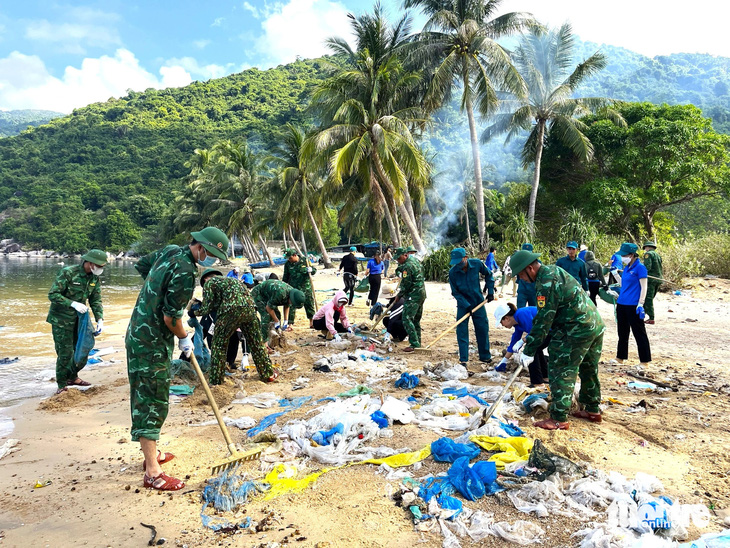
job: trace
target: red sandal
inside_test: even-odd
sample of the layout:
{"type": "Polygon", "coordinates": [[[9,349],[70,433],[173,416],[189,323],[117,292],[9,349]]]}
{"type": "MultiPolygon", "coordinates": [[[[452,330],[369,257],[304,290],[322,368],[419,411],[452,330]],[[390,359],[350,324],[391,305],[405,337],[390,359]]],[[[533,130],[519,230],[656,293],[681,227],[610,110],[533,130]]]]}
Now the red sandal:
{"type": "Polygon", "coordinates": [[[152,478],[145,474],[143,482],[144,487],[155,489],[161,491],[177,491],[185,487],[185,483],[177,478],[167,476],[164,472],[153,478],[152,478]]]}
{"type": "Polygon", "coordinates": [[[568,422],[560,422],[553,419],[546,419],[533,423],[533,426],[541,428],[548,430],[568,430],[570,426],[568,422]]]}
{"type": "Polygon", "coordinates": [[[587,420],[594,423],[602,423],[602,413],[594,413],[582,410],[579,411],[572,412],[572,416],[583,419],[587,420]]]}
{"type": "Polygon", "coordinates": [[[67,386],[81,386],[85,387],[87,386],[91,386],[92,383],[89,382],[81,379],[77,377],[76,379],[67,383],[67,386]]]}
{"type": "MultiPolygon", "coordinates": [[[[164,452],[164,453],[158,450],[157,460],[158,464],[162,465],[174,459],[175,455],[171,453],[164,452]]],[[[143,470],[147,471],[146,470],[146,461],[143,461],[143,470]]]]}
{"type": "Polygon", "coordinates": [[[279,376],[279,372],[278,371],[274,371],[272,375],[264,382],[269,383],[279,382],[277,380],[279,376]]]}

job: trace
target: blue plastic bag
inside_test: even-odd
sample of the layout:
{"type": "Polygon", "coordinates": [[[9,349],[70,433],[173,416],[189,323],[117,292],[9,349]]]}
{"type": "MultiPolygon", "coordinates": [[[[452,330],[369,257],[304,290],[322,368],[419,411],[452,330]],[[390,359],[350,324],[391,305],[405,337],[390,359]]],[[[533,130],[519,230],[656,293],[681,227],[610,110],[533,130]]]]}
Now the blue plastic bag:
{"type": "Polygon", "coordinates": [[[483,497],[486,493],[484,484],[475,470],[470,467],[468,457],[462,457],[457,459],[448,471],[448,477],[451,483],[458,492],[465,498],[471,501],[475,501],[483,497]]]}
{"type": "Polygon", "coordinates": [[[379,428],[386,428],[390,425],[387,417],[382,411],[378,410],[371,414],[371,419],[377,424],[379,428]]]}
{"type": "Polygon", "coordinates": [[[437,500],[438,504],[444,509],[455,510],[457,511],[450,517],[447,519],[451,520],[455,519],[458,515],[462,513],[463,508],[463,504],[460,500],[448,495],[442,494],[438,496],[437,500]]]}
{"type": "Polygon", "coordinates": [[[417,376],[404,372],[401,376],[395,383],[395,388],[406,389],[410,389],[415,387],[419,385],[419,380],[417,376]]]}
{"type": "Polygon", "coordinates": [[[548,395],[544,393],[540,393],[538,394],[532,394],[528,396],[523,400],[522,405],[526,412],[531,413],[534,403],[542,399],[547,399],[548,395]]]}
{"type": "Polygon", "coordinates": [[[429,502],[432,497],[442,495],[450,495],[455,492],[454,488],[447,477],[433,477],[426,480],[423,485],[419,486],[418,494],[425,502],[429,502]]]}
{"type": "Polygon", "coordinates": [[[311,439],[316,443],[321,446],[329,446],[335,433],[339,433],[342,434],[344,430],[344,426],[342,423],[338,423],[337,425],[328,431],[319,431],[313,434],[311,439]]]}
{"type": "Polygon", "coordinates": [[[501,428],[511,437],[524,437],[524,432],[517,426],[506,423],[500,421],[499,423],[501,428]]]}
{"type": "Polygon", "coordinates": [[[74,361],[76,365],[85,365],[87,361],[90,352],[93,348],[95,343],[94,330],[88,310],[86,313],[82,314],[77,313],[78,317],[77,332],[77,341],[74,354],[74,361]]]}
{"type": "Polygon", "coordinates": [[[438,462],[455,462],[458,458],[467,457],[467,461],[472,459],[479,455],[480,449],[478,446],[470,442],[466,444],[456,443],[451,438],[443,437],[431,443],[431,450],[433,458],[438,462]]]}
{"type": "Polygon", "coordinates": [[[472,469],[477,475],[482,482],[486,484],[496,481],[497,476],[496,463],[492,461],[478,461],[472,465],[472,469]]]}
{"type": "Polygon", "coordinates": [[[443,394],[448,395],[452,395],[457,397],[461,397],[469,395],[468,391],[466,387],[464,387],[459,389],[453,388],[444,388],[442,391],[443,394]]]}

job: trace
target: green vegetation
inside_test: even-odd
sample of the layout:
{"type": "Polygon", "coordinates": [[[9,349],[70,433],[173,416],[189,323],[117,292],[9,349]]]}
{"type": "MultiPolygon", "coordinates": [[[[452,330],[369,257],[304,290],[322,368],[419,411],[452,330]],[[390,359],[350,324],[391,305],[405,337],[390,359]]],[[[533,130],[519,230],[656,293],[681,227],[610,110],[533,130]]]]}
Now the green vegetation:
{"type": "Polygon", "coordinates": [[[61,113],[44,110],[24,109],[26,110],[0,111],[0,138],[19,134],[30,127],[35,127],[45,124],[55,118],[65,116],[61,113]]]}

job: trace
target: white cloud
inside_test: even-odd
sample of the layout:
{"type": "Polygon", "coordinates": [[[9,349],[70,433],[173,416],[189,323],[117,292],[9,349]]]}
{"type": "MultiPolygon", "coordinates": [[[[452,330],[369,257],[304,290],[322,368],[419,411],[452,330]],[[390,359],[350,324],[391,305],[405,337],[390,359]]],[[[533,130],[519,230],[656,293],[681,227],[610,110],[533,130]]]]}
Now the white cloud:
{"type": "Polygon", "coordinates": [[[244,1],[243,4],[243,8],[251,13],[254,18],[259,19],[260,15],[258,8],[257,8],[246,1],[244,1]]]}
{"type": "Polygon", "coordinates": [[[193,44],[197,49],[201,49],[201,50],[208,46],[211,42],[211,40],[207,39],[198,39],[200,40],[195,40],[194,39],[193,44]]]}
{"type": "Polygon", "coordinates": [[[121,40],[115,26],[120,17],[115,14],[89,8],[75,7],[67,10],[64,15],[67,21],[63,22],[51,22],[46,19],[34,20],[27,23],[25,30],[25,38],[39,42],[52,44],[60,51],[65,53],[80,54],[86,53],[88,47],[103,48],[120,45],[121,40]]]}
{"type": "Polygon", "coordinates": [[[0,60],[0,108],[7,109],[35,108],[67,112],[87,104],[125,95],[128,89],[140,91],[150,88],[181,87],[193,81],[191,75],[182,65],[173,65],[160,68],[159,77],[143,68],[133,53],[125,49],[118,49],[113,57],[85,58],[79,68],[67,66],[61,79],[51,75],[41,59],[34,55],[25,55],[17,51],[0,60]]]}
{"type": "Polygon", "coordinates": [[[263,34],[255,40],[254,49],[263,61],[261,66],[270,66],[294,61],[296,57],[311,58],[329,53],[324,43],[325,39],[334,36],[349,38],[350,26],[347,16],[348,10],[342,3],[325,0],[291,0],[287,3],[273,7],[272,12],[261,23],[263,34]]]}
{"type": "Polygon", "coordinates": [[[211,25],[211,27],[218,27],[222,26],[222,25],[225,20],[225,18],[223,17],[219,17],[215,19],[211,25]]]}
{"type": "Polygon", "coordinates": [[[230,73],[230,69],[234,66],[232,63],[225,66],[213,64],[204,65],[200,65],[196,59],[191,57],[184,57],[180,58],[174,58],[168,59],[165,63],[165,67],[173,67],[177,66],[182,68],[191,75],[205,80],[213,78],[218,78],[230,73]]]}

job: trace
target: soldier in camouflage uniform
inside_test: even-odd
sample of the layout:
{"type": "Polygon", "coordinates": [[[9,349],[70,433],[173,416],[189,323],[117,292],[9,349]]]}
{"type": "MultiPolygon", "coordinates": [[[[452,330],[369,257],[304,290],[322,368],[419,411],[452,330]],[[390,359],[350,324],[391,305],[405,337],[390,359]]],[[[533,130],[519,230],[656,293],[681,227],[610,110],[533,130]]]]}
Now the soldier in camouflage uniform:
{"type": "Polygon", "coordinates": [[[403,351],[412,352],[421,346],[420,340],[421,332],[420,322],[423,314],[423,307],[426,297],[424,273],[422,265],[414,256],[410,256],[406,248],[400,247],[395,250],[394,257],[398,262],[402,277],[397,298],[403,297],[405,301],[402,317],[403,326],[408,334],[410,346],[403,351]]]}
{"type": "Polygon", "coordinates": [[[597,422],[602,420],[599,406],[601,399],[598,366],[601,354],[605,326],[596,308],[580,285],[573,277],[560,267],[543,265],[537,260],[541,255],[522,250],[512,255],[510,263],[513,270],[523,280],[535,283],[538,312],[533,321],[533,326],[526,340],[521,357],[521,364],[526,367],[534,360],[535,353],[550,331],[552,338],[548,347],[549,353],[548,370],[552,401],[550,407],[550,419],[536,422],[535,426],[551,430],[570,428],[566,420],[571,407],[572,397],[577,375],[580,375],[581,383],[579,401],[585,409],[575,412],[574,416],[597,422]]]}
{"type": "Polygon", "coordinates": [[[647,324],[655,324],[655,319],[653,301],[662,283],[663,275],[662,257],[656,251],[657,243],[646,240],[643,245],[643,249],[645,252],[643,256],[643,263],[646,268],[649,277],[647,283],[647,291],[644,303],[644,309],[648,319],[644,322],[647,324]]]}
{"type": "Polygon", "coordinates": [[[107,261],[107,255],[103,250],[93,249],[82,256],[82,264],[62,268],[57,275],[47,297],[51,302],[46,321],[52,325],[52,334],[57,355],[56,368],[56,379],[59,393],[66,390],[66,386],[89,386],[90,383],[79,378],[78,373],[86,366],[86,358],[77,364],[73,358],[76,345],[79,316],[87,313],[88,309],[86,305],[87,300],[97,322],[96,335],[103,329],[103,309],[101,295],[101,284],[99,278],[107,261]]]}
{"type": "Polygon", "coordinates": [[[261,333],[264,341],[268,341],[268,331],[269,323],[273,321],[275,329],[288,329],[288,324],[286,320],[281,324],[282,315],[277,308],[282,305],[284,316],[288,315],[290,307],[301,308],[305,303],[305,294],[282,281],[269,279],[259,284],[252,289],[251,294],[256,308],[260,316],[261,333]]]}
{"type": "Polygon", "coordinates": [[[240,328],[252,353],[253,359],[261,380],[268,382],[275,380],[273,368],[261,336],[256,308],[247,288],[236,278],[224,277],[217,271],[205,271],[201,277],[201,284],[203,288],[203,305],[194,313],[199,316],[204,316],[215,311],[216,317],[211,353],[210,384],[222,384],[224,376],[227,349],[230,337],[240,328]]]}
{"type": "Polygon", "coordinates": [[[139,441],[145,458],[144,486],[165,491],[179,490],[184,487],[184,483],[163,473],[160,465],[174,458],[173,454],[158,452],[157,447],[160,431],[168,412],[170,377],[170,367],[174,337],[179,337],[179,349],[189,357],[193,349],[192,336],[187,334],[181,320],[186,306],[192,297],[197,271],[196,265],[211,266],[218,259],[225,260],[229,242],[224,233],[217,228],[209,227],[192,233],[193,241],[187,246],[168,246],[141,259],[136,266],[145,281],[141,290],[130,321],[125,340],[127,356],[132,424],[131,433],[133,440],[139,441]]]}
{"type": "MultiPolygon", "coordinates": [[[[304,308],[311,327],[312,327],[312,320],[315,313],[315,309],[313,295],[313,289],[311,281],[310,274],[315,272],[315,269],[306,265],[306,262],[301,261],[297,251],[294,249],[288,249],[285,254],[288,259],[284,266],[282,281],[301,291],[305,296],[304,308]]],[[[288,317],[289,326],[295,323],[296,307],[290,307],[288,317]]]]}

